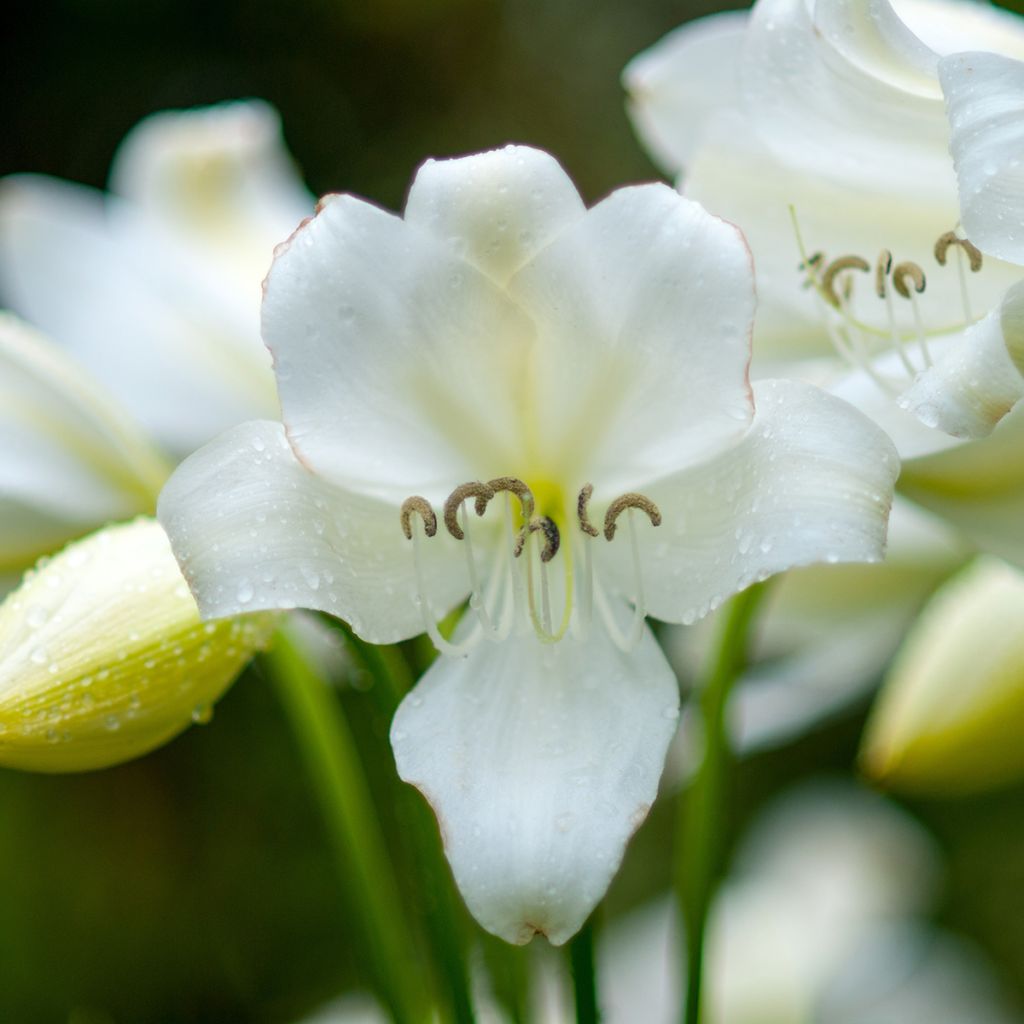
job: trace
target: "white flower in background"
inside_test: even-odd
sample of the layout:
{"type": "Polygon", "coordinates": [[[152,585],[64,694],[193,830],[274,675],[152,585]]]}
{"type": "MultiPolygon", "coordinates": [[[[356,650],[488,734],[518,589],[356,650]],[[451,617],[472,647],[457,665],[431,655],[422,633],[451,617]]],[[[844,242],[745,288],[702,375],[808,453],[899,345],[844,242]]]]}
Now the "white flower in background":
{"type": "Polygon", "coordinates": [[[39,557],[106,522],[155,511],[156,498],[171,469],[127,414],[60,351],[38,333],[8,314],[0,314],[0,593],[39,557]]]}
{"type": "Polygon", "coordinates": [[[749,255],[738,231],[662,185],[623,189],[588,211],[556,161],[537,150],[513,148],[423,166],[412,185],[403,220],[350,196],[330,196],[278,254],[266,284],[262,329],[273,355],[285,425],[260,421],[236,428],[185,461],[161,494],[160,515],[205,617],[300,604],[345,618],[366,640],[390,643],[427,631],[444,654],[402,704],[392,728],[399,773],[424,791],[436,811],[457,881],[472,912],[486,928],[515,943],[542,932],[557,944],[574,934],[603,892],[653,798],[678,711],[677,683],[643,618],[691,622],[758,578],[813,561],[867,561],[880,557],[897,458],[885,436],[857,411],[809,385],[784,381],[748,382],[749,334],[755,300],[749,255]],[[469,608],[453,638],[442,637],[435,622],[468,598],[469,608]]]}
{"type": "Polygon", "coordinates": [[[28,574],[0,606],[0,766],[48,772],[82,771],[109,766],[138,756],[168,741],[195,721],[208,720],[212,706],[274,630],[276,615],[262,614],[204,624],[173,557],[166,535],[154,519],[139,519],[127,524],[110,527],[72,544],[28,574]]]}
{"type": "Polygon", "coordinates": [[[945,794],[979,791],[1014,781],[1024,776],[1024,573],[995,559],[980,559],[940,590],[919,620],[885,682],[864,739],[862,762],[866,773],[895,789],[945,794]]]}
{"type": "MultiPolygon", "coordinates": [[[[796,350],[813,356],[826,336],[841,357],[929,424],[961,437],[984,437],[1024,393],[1024,288],[1010,287],[1024,278],[1024,270],[1004,262],[1009,248],[977,235],[960,212],[943,93],[953,49],[997,49],[1024,56],[1024,21],[994,8],[967,2],[871,3],[848,0],[759,0],[748,18],[730,13],[681,29],[633,62],[624,73],[640,131],[673,174],[682,168],[686,193],[745,229],[757,262],[761,300],[755,351],[762,360],[796,350]],[[721,88],[696,92],[710,67],[721,88]]],[[[973,174],[990,174],[993,161],[1007,163],[1013,154],[1013,138],[1003,139],[973,165],[973,174]]],[[[999,224],[1003,236],[1013,233],[1009,216],[999,224]]],[[[961,193],[969,198],[975,183],[961,181],[961,193]]]]}
{"type": "Polygon", "coordinates": [[[312,199],[303,188],[282,145],[278,115],[263,102],[248,101],[183,112],[165,112],[148,117],[125,138],[114,160],[108,193],[36,175],[16,175],[0,182],[0,301],[40,327],[100,381],[168,454],[180,457],[229,426],[254,416],[278,414],[269,359],[258,334],[260,286],[274,249],[312,209],[312,199]]]}
{"type": "MultiPolygon", "coordinates": [[[[763,812],[737,852],[735,870],[724,886],[709,923],[707,955],[708,1020],[713,1024],[765,1024],[769,1022],[834,1024],[1012,1024],[1018,1019],[999,991],[991,966],[965,943],[928,925],[924,919],[936,887],[937,850],[915,822],[890,804],[845,784],[812,784],[782,795],[763,812]]],[[[682,988],[676,907],[666,899],[612,922],[604,933],[599,959],[603,1019],[610,1024],[666,1024],[677,1019],[682,988]]],[[[538,1019],[559,1022],[571,1014],[565,999],[538,1019]]]]}

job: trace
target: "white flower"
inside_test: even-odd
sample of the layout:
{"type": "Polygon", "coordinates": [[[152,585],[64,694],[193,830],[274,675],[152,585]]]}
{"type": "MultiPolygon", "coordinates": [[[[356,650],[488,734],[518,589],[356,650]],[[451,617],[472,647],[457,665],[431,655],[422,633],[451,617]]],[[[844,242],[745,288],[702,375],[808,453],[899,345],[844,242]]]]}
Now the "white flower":
{"type": "Polygon", "coordinates": [[[110,194],[36,175],[14,175],[0,184],[0,300],[47,333],[96,377],[169,455],[183,456],[227,426],[255,416],[276,414],[272,373],[258,330],[259,287],[274,248],[313,207],[282,146],[277,114],[262,102],[249,101],[184,112],[165,112],[147,118],[124,139],[111,170],[110,194]]]}
{"type": "Polygon", "coordinates": [[[170,469],[129,416],[58,349],[33,330],[9,314],[0,314],[0,593],[39,557],[56,549],[70,539],[107,522],[155,510],[156,499],[170,469]]]}
{"type": "Polygon", "coordinates": [[[991,53],[941,57],[961,50],[998,50],[1024,56],[1024,21],[994,7],[967,2],[871,3],[846,0],[759,0],[748,18],[733,13],[685,27],[636,59],[624,72],[640,133],[673,174],[683,168],[685,193],[738,224],[747,235],[757,262],[761,301],[754,352],[763,360],[818,355],[827,336],[840,356],[872,381],[872,412],[898,438],[904,457],[946,445],[938,431],[914,431],[887,396],[928,424],[958,437],[984,437],[1024,394],[1024,276],[1013,240],[1020,198],[1008,198],[1019,176],[1015,131],[1005,131],[1006,106],[1019,110],[1019,70],[992,88],[976,88],[964,111],[957,61],[982,56],[981,72],[1000,59],[991,53]],[[995,91],[1003,95],[1002,125],[992,131],[979,112],[995,91]],[[949,104],[960,185],[959,204],[943,91],[949,104]],[[716,86],[704,89],[708,72],[716,86]]]}
{"type": "Polygon", "coordinates": [[[600,898],[653,798],[679,708],[676,682],[643,617],[691,622],[751,582],[798,564],[879,559],[897,460],[887,437],[854,409],[806,384],[774,380],[749,387],[747,368],[754,296],[749,254],[738,231],[660,184],[620,190],[588,211],[556,161],[537,150],[511,148],[421,167],[401,219],[350,196],[329,196],[277,256],[265,286],[263,334],[273,354],[285,426],[261,421],[236,428],[185,461],[162,493],[159,513],[205,617],[297,604],[339,615],[370,642],[394,642],[427,630],[444,653],[399,708],[391,732],[399,773],[426,793],[437,814],[455,877],[473,914],[488,930],[517,943],[541,931],[557,944],[571,936],[600,898]],[[469,598],[469,608],[452,639],[441,636],[434,622],[469,598]]]}

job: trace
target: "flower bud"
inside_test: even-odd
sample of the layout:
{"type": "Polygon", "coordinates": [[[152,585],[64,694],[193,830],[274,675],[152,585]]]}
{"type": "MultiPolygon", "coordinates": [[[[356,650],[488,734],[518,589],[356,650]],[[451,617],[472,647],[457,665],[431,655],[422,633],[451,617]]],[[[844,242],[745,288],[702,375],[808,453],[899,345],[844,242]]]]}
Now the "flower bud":
{"type": "Polygon", "coordinates": [[[105,528],[71,545],[30,572],[0,607],[0,766],[48,772],[71,772],[105,767],[139,756],[169,740],[194,721],[208,720],[211,708],[255,652],[267,642],[277,620],[275,615],[260,614],[203,623],[161,527],[153,519],[141,518],[130,523],[105,528]]]}
{"type": "Polygon", "coordinates": [[[1024,573],[995,559],[979,559],[937,592],[907,639],[886,680],[866,732],[861,758],[865,773],[896,789],[937,794],[968,793],[1024,778],[1024,573]]]}

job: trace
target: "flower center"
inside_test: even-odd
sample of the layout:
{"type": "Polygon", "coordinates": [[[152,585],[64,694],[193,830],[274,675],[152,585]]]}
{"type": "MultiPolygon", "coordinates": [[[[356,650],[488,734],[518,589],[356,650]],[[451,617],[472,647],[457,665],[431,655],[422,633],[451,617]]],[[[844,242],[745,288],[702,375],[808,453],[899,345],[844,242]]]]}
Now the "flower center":
{"type": "Polygon", "coordinates": [[[428,596],[420,549],[421,537],[435,538],[440,522],[428,500],[416,494],[402,503],[399,521],[404,534],[413,544],[419,602],[426,631],[441,654],[464,655],[482,639],[501,642],[517,627],[532,629],[542,642],[556,643],[569,631],[584,637],[590,626],[595,605],[616,645],[631,651],[642,639],[645,605],[635,518],[641,512],[655,528],[662,520],[656,504],[644,495],[632,492],[621,495],[607,505],[601,531],[591,522],[590,503],[594,487],[588,483],[580,490],[570,519],[561,486],[543,481],[533,489],[520,479],[511,476],[460,484],[445,500],[440,521],[448,533],[463,544],[470,589],[469,609],[476,617],[474,626],[458,644],[442,636],[428,596]],[[625,632],[595,570],[590,544],[603,535],[607,543],[615,538],[623,516],[627,524],[634,574],[632,623],[625,632]],[[489,531],[493,549],[491,571],[482,573],[472,535],[470,502],[477,518],[483,519],[494,504],[501,507],[502,529],[489,531]],[[560,553],[563,570],[560,579],[551,577],[551,567],[560,553]],[[556,621],[552,611],[560,596],[563,614],[556,621]]]}
{"type": "Polygon", "coordinates": [[[918,263],[908,260],[895,262],[891,250],[882,249],[873,262],[858,254],[849,254],[830,260],[820,250],[807,254],[794,213],[791,209],[802,260],[798,268],[803,276],[803,287],[813,289],[826,331],[837,353],[851,366],[866,373],[886,395],[895,399],[919,373],[933,364],[928,340],[960,332],[977,321],[972,308],[968,277],[982,270],[983,254],[968,240],[950,229],[938,237],[933,248],[934,261],[941,269],[954,262],[958,278],[962,321],[936,326],[927,325],[923,298],[928,282],[926,271],[918,263]],[[879,367],[877,357],[892,353],[897,356],[899,369],[895,375],[879,367]],[[872,286],[867,306],[862,301],[855,314],[854,294],[866,284],[872,286]]]}

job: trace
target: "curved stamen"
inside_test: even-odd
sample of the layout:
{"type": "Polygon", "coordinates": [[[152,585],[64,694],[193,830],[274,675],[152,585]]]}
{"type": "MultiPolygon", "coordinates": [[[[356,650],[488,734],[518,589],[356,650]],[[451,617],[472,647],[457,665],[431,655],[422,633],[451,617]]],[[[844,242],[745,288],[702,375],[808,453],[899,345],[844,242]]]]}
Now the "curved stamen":
{"type": "Polygon", "coordinates": [[[842,300],[835,290],[836,277],[844,271],[851,270],[870,272],[870,266],[864,258],[854,255],[848,255],[837,259],[827,266],[820,280],[822,295],[829,304],[838,309],[842,307],[842,300]]]}
{"type": "Polygon", "coordinates": [[[958,246],[968,257],[971,272],[978,272],[982,269],[983,260],[982,253],[969,240],[960,237],[953,231],[948,231],[939,237],[934,246],[934,257],[941,267],[946,265],[948,251],[951,246],[958,246]]]}
{"type": "Polygon", "coordinates": [[[435,536],[437,529],[437,518],[430,504],[422,496],[414,495],[405,500],[401,506],[400,515],[401,526],[406,539],[412,540],[413,536],[411,517],[415,513],[419,514],[423,521],[425,534],[429,537],[435,536]]]}
{"type": "MultiPolygon", "coordinates": [[[[495,492],[488,485],[478,481],[471,481],[463,484],[456,488],[447,498],[444,505],[443,516],[445,525],[451,535],[459,540],[464,539],[464,533],[458,522],[457,513],[460,506],[470,497],[480,498],[485,497],[488,502],[495,492]]],[[[477,506],[478,514],[482,514],[477,506]]]]}
{"type": "Polygon", "coordinates": [[[892,253],[887,249],[882,249],[879,254],[876,264],[875,277],[875,286],[878,297],[883,299],[887,298],[886,278],[892,267],[892,253]]]}
{"type": "Polygon", "coordinates": [[[604,524],[604,533],[606,540],[610,541],[614,538],[616,530],[616,521],[623,511],[630,508],[636,508],[646,512],[653,526],[658,527],[661,523],[662,519],[660,511],[655,503],[645,496],[631,491],[619,497],[613,501],[606,512],[604,524]]]}
{"type": "Polygon", "coordinates": [[[917,294],[924,292],[926,285],[925,275],[921,267],[912,261],[905,261],[896,265],[892,271],[893,284],[897,292],[904,298],[911,299],[911,294],[907,282],[908,278],[917,294]]]}
{"type": "Polygon", "coordinates": [[[478,516],[482,516],[491,497],[502,492],[509,492],[516,495],[520,502],[524,522],[529,522],[533,515],[535,504],[533,494],[529,488],[522,480],[512,477],[501,477],[489,480],[485,486],[491,490],[490,496],[478,495],[476,502],[476,511],[478,516]]]}
{"type": "Polygon", "coordinates": [[[512,553],[517,557],[521,555],[529,534],[539,531],[543,532],[545,536],[545,543],[540,555],[540,560],[546,563],[553,559],[560,546],[560,535],[556,524],[548,516],[539,516],[533,518],[520,532],[516,539],[512,553]]]}
{"type": "Polygon", "coordinates": [[[593,484],[587,483],[580,491],[577,502],[577,510],[578,522],[581,530],[586,534],[593,537],[599,536],[599,530],[590,523],[587,513],[588,504],[593,492],[593,484]]]}

